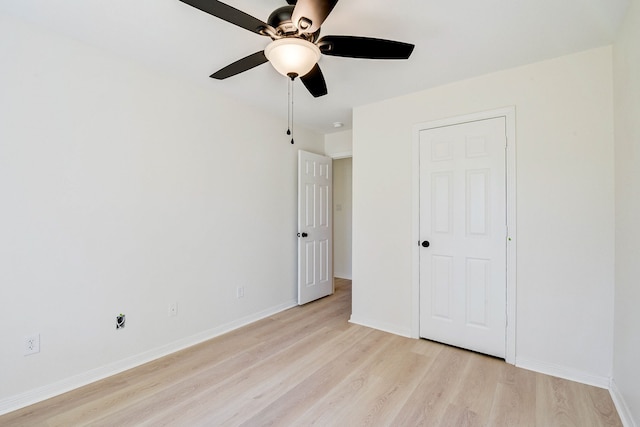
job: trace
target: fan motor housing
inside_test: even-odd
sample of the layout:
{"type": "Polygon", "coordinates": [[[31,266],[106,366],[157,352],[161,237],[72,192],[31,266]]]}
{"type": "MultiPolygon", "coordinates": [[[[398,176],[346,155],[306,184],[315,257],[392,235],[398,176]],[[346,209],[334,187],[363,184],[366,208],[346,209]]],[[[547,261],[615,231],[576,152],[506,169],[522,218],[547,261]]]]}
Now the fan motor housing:
{"type": "Polygon", "coordinates": [[[267,23],[277,30],[279,35],[286,35],[293,34],[297,32],[297,28],[292,24],[291,18],[294,6],[283,6],[273,11],[268,18],[267,23]]]}
{"type": "Polygon", "coordinates": [[[295,36],[302,37],[312,42],[316,40],[320,33],[320,29],[312,34],[300,34],[297,27],[293,23],[291,19],[293,11],[295,7],[294,5],[286,5],[288,6],[283,6],[273,11],[268,18],[267,22],[271,27],[275,28],[278,36],[286,37],[295,36]]]}

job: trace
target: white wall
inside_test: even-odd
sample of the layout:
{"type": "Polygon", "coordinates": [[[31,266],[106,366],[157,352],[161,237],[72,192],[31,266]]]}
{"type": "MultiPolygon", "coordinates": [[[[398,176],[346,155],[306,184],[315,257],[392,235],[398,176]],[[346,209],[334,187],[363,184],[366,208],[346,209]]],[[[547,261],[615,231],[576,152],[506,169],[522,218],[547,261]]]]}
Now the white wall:
{"type": "Polygon", "coordinates": [[[613,380],[612,388],[618,401],[619,412],[627,418],[627,425],[640,424],[640,339],[638,328],[640,324],[640,262],[640,69],[640,0],[633,0],[614,47],[614,98],[616,149],[616,262],[615,334],[613,380]]]}
{"type": "Polygon", "coordinates": [[[165,77],[99,50],[0,16],[0,302],[0,413],[192,343],[296,303],[296,163],[298,148],[323,153],[324,136],[297,128],[295,147],[283,134],[284,121],[221,96],[207,86],[194,86],[165,77]],[[40,332],[41,353],[24,357],[22,353],[23,336],[40,332]],[[122,311],[127,315],[126,329],[115,331],[115,316],[122,311]],[[168,317],[168,305],[178,303],[178,317],[168,317]],[[236,299],[236,286],[245,286],[245,298],[236,299]]]}
{"type": "Polygon", "coordinates": [[[340,158],[351,157],[353,152],[352,133],[351,129],[345,131],[337,132],[325,135],[325,141],[324,146],[326,155],[334,158],[340,158]]]}
{"type": "Polygon", "coordinates": [[[516,364],[606,387],[611,376],[613,327],[614,233],[614,168],[612,84],[612,48],[605,47],[484,76],[355,109],[353,133],[353,321],[409,336],[416,313],[412,313],[412,246],[419,236],[412,236],[412,125],[419,123],[514,105],[516,109],[517,153],[517,335],[516,364]]]}
{"type": "Polygon", "coordinates": [[[334,229],[333,233],[334,255],[334,276],[339,278],[352,279],[352,158],[333,160],[333,202],[334,206],[333,219],[333,223],[334,229]]]}

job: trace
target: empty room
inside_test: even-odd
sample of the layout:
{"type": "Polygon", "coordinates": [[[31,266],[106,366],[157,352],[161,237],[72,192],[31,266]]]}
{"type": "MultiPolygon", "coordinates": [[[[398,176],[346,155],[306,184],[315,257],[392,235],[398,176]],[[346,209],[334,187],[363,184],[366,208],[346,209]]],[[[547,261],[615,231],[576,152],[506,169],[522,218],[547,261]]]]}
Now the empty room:
{"type": "Polygon", "coordinates": [[[0,5],[0,301],[0,426],[374,425],[379,426],[640,426],[640,311],[640,82],[640,0],[409,1],[357,0],[141,0],[137,1],[1,0],[0,5]]]}

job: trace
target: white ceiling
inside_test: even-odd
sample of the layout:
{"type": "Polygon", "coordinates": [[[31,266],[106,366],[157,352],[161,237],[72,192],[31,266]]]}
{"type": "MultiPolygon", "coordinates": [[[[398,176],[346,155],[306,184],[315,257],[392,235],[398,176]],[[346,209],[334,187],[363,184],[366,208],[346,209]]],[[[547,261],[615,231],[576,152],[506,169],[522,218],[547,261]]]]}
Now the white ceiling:
{"type": "MultiPolygon", "coordinates": [[[[324,56],[319,63],[325,76],[329,94],[320,98],[313,98],[298,80],[295,87],[295,123],[323,133],[334,132],[333,122],[343,122],[347,130],[351,125],[351,112],[354,107],[487,73],[587,49],[610,44],[629,4],[627,0],[341,0],[322,26],[322,35],[353,35],[392,39],[416,44],[415,52],[408,61],[361,60],[324,56]]],[[[270,40],[206,14],[177,0],[0,0],[0,12],[20,18],[132,59],[160,72],[205,85],[283,117],[287,121],[287,79],[266,64],[223,81],[208,78],[210,74],[234,61],[264,48],[270,40]]],[[[286,4],[285,0],[227,0],[228,4],[265,21],[273,10],[286,4]]]]}

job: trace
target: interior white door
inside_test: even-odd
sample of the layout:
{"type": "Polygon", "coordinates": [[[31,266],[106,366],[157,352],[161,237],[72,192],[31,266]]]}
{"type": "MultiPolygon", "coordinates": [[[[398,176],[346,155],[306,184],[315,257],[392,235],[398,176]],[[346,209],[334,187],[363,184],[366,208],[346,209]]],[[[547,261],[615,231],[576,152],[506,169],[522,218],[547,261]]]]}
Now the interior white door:
{"type": "Polygon", "coordinates": [[[298,304],[302,305],[333,293],[332,214],[332,159],[327,157],[300,150],[298,164],[298,304]]]}
{"type": "Polygon", "coordinates": [[[506,341],[506,166],[505,162],[506,140],[506,119],[500,117],[419,131],[420,173],[420,333],[421,337],[504,358],[506,341]]]}

